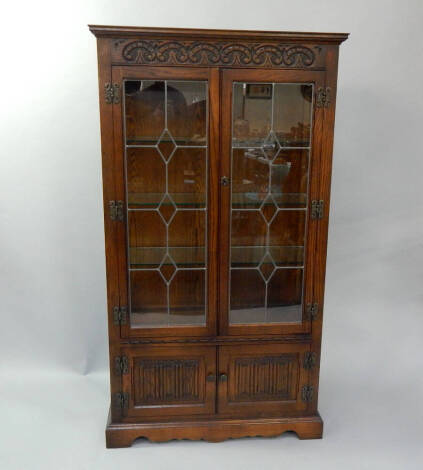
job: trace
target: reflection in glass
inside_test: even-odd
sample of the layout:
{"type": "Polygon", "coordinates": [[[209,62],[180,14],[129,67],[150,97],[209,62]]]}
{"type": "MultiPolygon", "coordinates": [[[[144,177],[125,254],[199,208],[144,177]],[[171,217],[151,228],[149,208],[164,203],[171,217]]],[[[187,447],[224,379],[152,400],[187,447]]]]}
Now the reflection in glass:
{"type": "Polygon", "coordinates": [[[155,144],[162,133],[165,126],[165,106],[164,81],[148,81],[125,81],[125,120],[127,144],[134,144],[138,143],[149,144],[155,144]]]}
{"type": "Polygon", "coordinates": [[[256,98],[251,95],[251,87],[244,83],[235,83],[233,90],[233,134],[234,146],[249,146],[256,147],[261,145],[268,134],[271,127],[272,100],[267,97],[263,99],[256,98]]]}
{"type": "Polygon", "coordinates": [[[207,83],[198,81],[128,80],[125,84],[126,181],[128,209],[128,233],[129,283],[131,327],[146,328],[185,325],[205,325],[206,318],[207,244],[206,212],[207,208],[207,83]]]}
{"type": "Polygon", "coordinates": [[[313,86],[309,84],[252,83],[234,83],[233,88],[231,219],[230,282],[230,324],[301,322],[302,316],[302,298],[309,159],[313,86]]]}
{"type": "Polygon", "coordinates": [[[206,82],[168,81],[167,86],[168,105],[167,110],[167,116],[168,128],[174,139],[178,145],[206,145],[206,114],[207,110],[206,91],[206,82]]]}
{"type": "Polygon", "coordinates": [[[274,129],[281,146],[302,147],[307,147],[310,145],[311,123],[312,85],[290,84],[274,84],[275,99],[274,120],[274,129]]]}

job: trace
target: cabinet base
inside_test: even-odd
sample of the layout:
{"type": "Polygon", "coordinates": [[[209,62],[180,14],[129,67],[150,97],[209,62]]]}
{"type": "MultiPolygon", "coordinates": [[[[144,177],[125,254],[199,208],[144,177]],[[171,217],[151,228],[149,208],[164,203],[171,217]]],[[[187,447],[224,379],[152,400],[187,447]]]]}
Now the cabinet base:
{"type": "Polygon", "coordinates": [[[296,433],[299,439],[314,439],[322,437],[323,429],[323,422],[319,414],[305,417],[273,418],[241,419],[213,419],[197,421],[181,421],[149,423],[111,423],[110,414],[106,430],[106,444],[108,448],[130,447],[136,438],[146,438],[153,442],[163,442],[175,439],[204,440],[210,442],[220,442],[230,438],[252,437],[257,436],[267,437],[279,435],[287,431],[292,431],[296,433]]]}

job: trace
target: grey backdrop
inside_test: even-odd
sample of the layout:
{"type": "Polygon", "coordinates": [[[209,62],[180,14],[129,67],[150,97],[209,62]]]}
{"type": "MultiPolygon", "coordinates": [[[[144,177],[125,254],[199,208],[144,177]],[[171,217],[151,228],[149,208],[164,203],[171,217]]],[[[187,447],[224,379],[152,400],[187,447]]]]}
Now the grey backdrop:
{"type": "Polygon", "coordinates": [[[7,470],[38,469],[98,469],[127,468],[160,469],[198,468],[265,469],[420,469],[422,465],[422,429],[423,199],[422,195],[423,55],[422,37],[423,7],[421,0],[386,1],[354,0],[235,0],[83,1],[61,2],[40,0],[36,2],[10,2],[2,8],[1,57],[0,262],[1,277],[0,378],[0,468],[7,470]],[[303,442],[290,435],[269,439],[245,439],[216,444],[177,441],[159,445],[141,441],[129,450],[105,450],[103,433],[108,403],[104,244],[102,213],[97,71],[95,38],[87,31],[86,23],[192,27],[351,32],[350,39],[341,46],[335,144],[319,411],[325,420],[324,440],[303,442]]]}

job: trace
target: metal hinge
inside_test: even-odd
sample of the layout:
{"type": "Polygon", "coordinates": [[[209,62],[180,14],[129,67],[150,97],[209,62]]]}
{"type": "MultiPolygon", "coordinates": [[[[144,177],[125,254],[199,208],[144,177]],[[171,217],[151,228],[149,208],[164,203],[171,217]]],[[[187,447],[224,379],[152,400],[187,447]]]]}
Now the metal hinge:
{"type": "Polygon", "coordinates": [[[320,108],[325,107],[323,108],[328,108],[330,104],[330,100],[331,88],[329,87],[320,87],[317,89],[316,98],[316,107],[320,108]]]}
{"type": "Polygon", "coordinates": [[[301,397],[303,402],[311,402],[313,398],[313,390],[314,392],[313,386],[307,385],[306,385],[302,387],[301,393],[301,397]]]}
{"type": "Polygon", "coordinates": [[[119,200],[119,201],[112,200],[110,201],[109,202],[109,206],[110,216],[111,220],[116,221],[123,221],[123,213],[124,215],[123,206],[123,201],[119,200]]]}
{"type": "Polygon", "coordinates": [[[313,200],[311,206],[311,219],[321,219],[323,218],[324,210],[324,201],[322,200],[313,200]]]}
{"type": "Polygon", "coordinates": [[[120,87],[118,83],[110,84],[112,83],[106,82],[104,88],[105,98],[105,102],[108,104],[119,104],[120,102],[120,87]]]}
{"type": "Polygon", "coordinates": [[[117,325],[126,325],[127,319],[127,307],[122,307],[116,306],[114,307],[113,308],[113,314],[114,324],[117,325]]]}
{"type": "Polygon", "coordinates": [[[311,303],[306,305],[306,310],[307,318],[312,321],[315,320],[316,320],[318,312],[318,303],[311,303]]]}
{"type": "Polygon", "coordinates": [[[310,370],[315,366],[316,360],[316,353],[314,352],[306,352],[304,356],[303,363],[303,365],[304,369],[309,370],[310,370]]]}
{"type": "Polygon", "coordinates": [[[129,397],[128,393],[118,392],[119,393],[115,393],[113,399],[115,407],[123,409],[128,408],[129,397]]]}
{"type": "Polygon", "coordinates": [[[114,367],[116,375],[119,375],[128,374],[129,370],[129,365],[128,358],[125,356],[116,356],[114,359],[114,367]]]}

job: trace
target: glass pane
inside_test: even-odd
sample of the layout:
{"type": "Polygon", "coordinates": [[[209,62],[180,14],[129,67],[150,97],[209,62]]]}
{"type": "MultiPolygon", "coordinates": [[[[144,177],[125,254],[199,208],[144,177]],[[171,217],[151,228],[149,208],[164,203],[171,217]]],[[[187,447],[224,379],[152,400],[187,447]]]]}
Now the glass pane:
{"type": "Polygon", "coordinates": [[[168,166],[169,176],[168,186],[169,192],[177,207],[186,208],[204,208],[206,201],[206,149],[202,148],[178,148],[172,158],[168,166]]]}
{"type": "Polygon", "coordinates": [[[168,128],[174,139],[177,145],[189,145],[202,146],[206,145],[206,117],[207,113],[206,82],[170,81],[167,84],[167,110],[168,128]]]}
{"type": "Polygon", "coordinates": [[[233,90],[233,146],[244,147],[250,146],[255,147],[261,146],[269,133],[271,126],[272,102],[272,84],[255,84],[235,83],[233,90]]]}
{"type": "Polygon", "coordinates": [[[165,253],[163,249],[166,243],[166,226],[160,216],[156,211],[132,211],[128,213],[129,260],[131,268],[138,268],[142,267],[147,268],[158,267],[165,253]]]}
{"type": "Polygon", "coordinates": [[[231,217],[230,286],[230,322],[239,324],[300,322],[302,317],[302,300],[305,232],[307,204],[312,85],[267,83],[234,83],[233,90],[231,217]]]}
{"type": "Polygon", "coordinates": [[[187,325],[200,324],[204,323],[205,295],[205,270],[185,270],[178,271],[170,286],[170,324],[187,325]]]}
{"type": "Polygon", "coordinates": [[[127,151],[127,180],[128,204],[130,208],[146,208],[157,207],[162,199],[166,190],[166,166],[159,152],[154,148],[129,148],[127,151]]]}
{"type": "Polygon", "coordinates": [[[158,272],[150,270],[130,271],[131,297],[131,325],[134,327],[150,327],[167,325],[168,319],[168,311],[166,299],[166,284],[158,272]]]}
{"type": "Polygon", "coordinates": [[[308,176],[308,158],[309,150],[299,149],[287,150],[281,149],[277,156],[271,164],[271,190],[273,199],[279,207],[294,208],[305,208],[307,204],[308,176]]]}
{"type": "Polygon", "coordinates": [[[251,148],[247,149],[234,149],[232,163],[232,208],[259,208],[267,194],[269,189],[269,164],[262,150],[258,148],[251,148]]]}
{"type": "Polygon", "coordinates": [[[157,80],[157,81],[130,80],[125,82],[126,175],[128,222],[128,257],[131,327],[139,328],[168,327],[174,325],[206,325],[207,243],[207,95],[207,82],[157,80]]]}
{"type": "Polygon", "coordinates": [[[165,126],[165,82],[161,81],[145,81],[125,81],[125,120],[127,144],[135,144],[140,143],[147,144],[156,142],[161,134],[165,126]]]}
{"type": "Polygon", "coordinates": [[[302,283],[303,269],[279,269],[275,271],[268,285],[267,316],[267,321],[272,322],[300,322],[302,315],[301,309],[302,283]]]}
{"type": "Polygon", "coordinates": [[[265,317],[265,309],[266,287],[265,283],[257,269],[231,269],[230,297],[230,308],[229,323],[259,323],[264,321],[265,317]]]}
{"type": "Polygon", "coordinates": [[[311,111],[313,91],[312,85],[292,84],[274,84],[275,99],[274,108],[274,129],[281,146],[296,147],[307,147],[310,145],[311,125],[311,111]]]}

